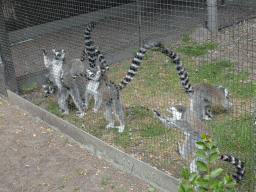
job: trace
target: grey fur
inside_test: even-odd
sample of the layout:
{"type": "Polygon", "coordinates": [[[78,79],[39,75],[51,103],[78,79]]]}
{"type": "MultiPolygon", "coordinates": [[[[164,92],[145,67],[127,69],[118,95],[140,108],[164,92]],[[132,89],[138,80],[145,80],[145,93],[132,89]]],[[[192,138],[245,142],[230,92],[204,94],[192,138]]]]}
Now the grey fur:
{"type": "MultiPolygon", "coordinates": [[[[167,109],[168,112],[172,113],[173,117],[169,117],[160,113],[156,110],[153,110],[154,114],[157,115],[161,122],[165,124],[165,126],[172,130],[175,126],[176,127],[184,132],[183,133],[186,137],[182,148],[178,141],[177,143],[177,148],[176,152],[182,156],[182,158],[187,159],[190,151],[196,152],[195,143],[201,140],[201,134],[209,134],[213,139],[213,135],[210,130],[204,122],[197,118],[196,112],[190,111],[184,105],[179,104],[174,106],[167,109]]],[[[230,176],[235,182],[240,182],[243,177],[245,173],[245,167],[244,163],[240,160],[234,157],[225,155],[220,153],[219,160],[225,161],[235,166],[236,168],[236,172],[230,176]]],[[[190,164],[190,173],[195,172],[200,173],[196,166],[195,162],[199,160],[205,162],[205,160],[194,156],[190,164]]]]}
{"type": "Polygon", "coordinates": [[[77,87],[75,80],[72,76],[72,66],[83,66],[82,62],[80,60],[80,62],[76,60],[70,60],[72,61],[67,63],[67,62],[65,58],[65,52],[62,48],[62,50],[57,50],[53,49],[54,57],[51,61],[46,55],[46,53],[43,49],[44,61],[44,63],[46,67],[50,70],[50,76],[52,76],[54,81],[58,88],[57,97],[57,99],[60,109],[65,111],[64,112],[63,114],[69,114],[68,101],[69,94],[71,96],[74,101],[75,104],[81,114],[85,113],[82,107],[82,101],[80,95],[80,93],[77,87]]]}
{"type": "Polygon", "coordinates": [[[196,111],[198,116],[196,118],[208,120],[212,119],[210,117],[205,115],[205,107],[210,105],[213,106],[220,104],[225,108],[228,109],[233,106],[233,104],[228,102],[227,97],[228,99],[228,95],[229,89],[221,86],[217,87],[213,85],[206,83],[199,83],[192,86],[191,87],[187,73],[183,64],[181,60],[177,55],[177,54],[170,50],[169,50],[163,46],[161,46],[161,52],[166,55],[169,56],[175,65],[178,74],[182,85],[188,95],[190,103],[190,110],[192,111],[196,111]]]}
{"type": "Polygon", "coordinates": [[[96,114],[102,103],[103,107],[103,112],[105,117],[109,122],[109,123],[106,127],[106,129],[111,128],[118,128],[118,132],[123,132],[125,125],[121,99],[119,94],[119,90],[117,86],[102,73],[101,69],[98,65],[97,70],[87,69],[87,76],[89,79],[86,86],[85,102],[84,107],[85,105],[85,112],[88,108],[91,97],[94,97],[95,103],[93,110],[96,114]],[[120,123],[120,126],[114,126],[115,121],[112,116],[112,108],[115,115],[120,123]]]}
{"type": "Polygon", "coordinates": [[[159,46],[161,43],[154,43],[150,42],[144,44],[139,50],[135,56],[129,69],[124,79],[117,85],[106,76],[105,71],[104,65],[99,66],[95,69],[91,68],[86,70],[86,74],[88,81],[86,87],[85,105],[85,110],[88,110],[89,102],[92,96],[94,97],[95,103],[93,110],[96,113],[101,105],[103,103],[103,110],[105,118],[110,122],[106,127],[107,129],[111,127],[114,128],[118,128],[119,132],[123,132],[125,126],[123,109],[122,108],[122,104],[120,95],[120,91],[132,80],[137,71],[137,69],[141,63],[143,58],[148,50],[154,46],[159,46]],[[120,126],[114,126],[115,121],[112,116],[112,109],[113,107],[113,112],[117,118],[120,123],[120,126]]]}

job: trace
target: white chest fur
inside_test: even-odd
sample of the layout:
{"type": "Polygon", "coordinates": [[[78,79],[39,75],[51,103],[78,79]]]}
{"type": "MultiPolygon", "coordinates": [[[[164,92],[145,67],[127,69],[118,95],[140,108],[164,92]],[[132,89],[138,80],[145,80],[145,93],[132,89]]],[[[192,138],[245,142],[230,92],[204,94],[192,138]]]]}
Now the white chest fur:
{"type": "Polygon", "coordinates": [[[62,64],[58,65],[59,64],[53,64],[52,68],[53,76],[58,87],[62,86],[61,85],[60,78],[60,74],[62,70],[62,64]]]}
{"type": "Polygon", "coordinates": [[[97,95],[97,90],[99,86],[99,83],[101,82],[94,81],[90,80],[92,81],[89,81],[87,88],[87,92],[88,90],[90,93],[95,95],[96,93],[97,95]]]}

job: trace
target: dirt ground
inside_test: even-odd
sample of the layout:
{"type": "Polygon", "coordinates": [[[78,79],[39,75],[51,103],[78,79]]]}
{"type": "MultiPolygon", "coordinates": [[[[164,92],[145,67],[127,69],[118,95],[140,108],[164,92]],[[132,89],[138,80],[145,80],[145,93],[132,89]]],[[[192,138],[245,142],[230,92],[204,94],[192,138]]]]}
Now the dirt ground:
{"type": "MultiPolygon", "coordinates": [[[[101,158],[88,151],[69,139],[61,133],[54,130],[47,125],[38,121],[16,107],[10,104],[5,97],[0,95],[0,174],[0,192],[22,192],[31,191],[35,192],[48,191],[79,191],[94,192],[101,191],[126,192],[131,191],[142,192],[153,191],[153,187],[128,173],[123,172],[101,158]]],[[[154,189],[155,192],[160,190],[154,189]]]]}

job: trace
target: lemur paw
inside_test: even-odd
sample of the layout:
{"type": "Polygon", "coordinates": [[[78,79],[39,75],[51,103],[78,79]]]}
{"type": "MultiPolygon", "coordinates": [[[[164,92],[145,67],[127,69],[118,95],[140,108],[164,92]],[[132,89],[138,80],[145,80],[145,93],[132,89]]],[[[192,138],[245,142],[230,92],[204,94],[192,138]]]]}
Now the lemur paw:
{"type": "Polygon", "coordinates": [[[109,123],[105,128],[107,129],[111,128],[115,128],[114,123],[109,123]]]}
{"type": "Polygon", "coordinates": [[[173,151],[177,152],[180,156],[181,155],[180,152],[180,146],[179,142],[177,142],[177,146],[176,150],[173,151]]]}
{"type": "Polygon", "coordinates": [[[153,109],[153,114],[159,116],[160,116],[160,114],[157,110],[153,109]]]}
{"type": "Polygon", "coordinates": [[[211,120],[213,119],[208,116],[206,114],[204,120],[211,120]]]}
{"type": "Polygon", "coordinates": [[[84,117],[84,112],[82,112],[78,115],[79,119],[80,119],[84,117]]]}
{"type": "Polygon", "coordinates": [[[98,109],[93,108],[93,112],[96,113],[97,113],[98,109]]]}
{"type": "Polygon", "coordinates": [[[124,131],[124,126],[115,126],[115,128],[118,128],[118,132],[121,133],[124,131]]]}
{"type": "Polygon", "coordinates": [[[63,115],[69,115],[69,111],[66,111],[61,114],[63,115]]]}

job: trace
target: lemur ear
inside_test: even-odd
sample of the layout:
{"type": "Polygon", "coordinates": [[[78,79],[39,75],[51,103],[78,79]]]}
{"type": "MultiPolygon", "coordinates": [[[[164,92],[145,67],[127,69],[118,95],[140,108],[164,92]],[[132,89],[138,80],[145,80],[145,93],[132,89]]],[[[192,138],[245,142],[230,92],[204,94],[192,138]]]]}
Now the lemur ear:
{"type": "Polygon", "coordinates": [[[55,49],[53,49],[51,50],[55,53],[56,52],[55,49]]]}
{"type": "Polygon", "coordinates": [[[62,53],[65,53],[65,51],[66,50],[62,49],[62,53]]]}
{"type": "Polygon", "coordinates": [[[44,89],[45,87],[46,89],[47,85],[42,85],[44,89]]]}

